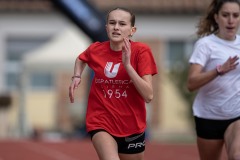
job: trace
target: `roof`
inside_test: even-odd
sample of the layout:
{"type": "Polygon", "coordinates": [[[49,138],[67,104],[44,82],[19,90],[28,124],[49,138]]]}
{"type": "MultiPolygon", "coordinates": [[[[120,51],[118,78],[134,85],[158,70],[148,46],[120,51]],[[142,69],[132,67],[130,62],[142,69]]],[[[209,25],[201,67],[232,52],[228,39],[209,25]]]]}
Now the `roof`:
{"type": "Polygon", "coordinates": [[[210,2],[210,0],[126,0],[88,0],[89,2],[93,4],[99,9],[103,11],[106,11],[112,8],[119,7],[123,7],[128,8],[132,10],[136,13],[141,13],[170,14],[176,14],[180,13],[183,14],[200,13],[204,11],[206,9],[210,2]]]}
{"type": "Polygon", "coordinates": [[[0,12],[23,12],[21,13],[28,12],[50,12],[54,11],[54,6],[52,2],[52,0],[0,0],[0,12]]]}
{"type": "MultiPolygon", "coordinates": [[[[124,7],[128,8],[132,10],[136,13],[159,14],[180,14],[178,13],[185,14],[199,13],[203,11],[204,11],[210,2],[209,0],[85,0],[87,1],[102,12],[106,12],[110,9],[117,7],[124,7]]],[[[51,12],[55,10],[55,7],[53,3],[53,0],[0,0],[0,12],[51,12]]]]}

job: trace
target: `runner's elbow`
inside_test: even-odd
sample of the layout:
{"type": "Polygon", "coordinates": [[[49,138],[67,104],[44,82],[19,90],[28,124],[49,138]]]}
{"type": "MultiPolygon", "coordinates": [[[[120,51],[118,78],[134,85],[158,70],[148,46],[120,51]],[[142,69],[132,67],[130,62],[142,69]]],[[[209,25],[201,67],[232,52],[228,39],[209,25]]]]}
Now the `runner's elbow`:
{"type": "Polygon", "coordinates": [[[145,101],[146,103],[150,103],[151,102],[153,98],[153,94],[150,95],[149,94],[146,98],[145,96],[145,101]]]}
{"type": "Polygon", "coordinates": [[[193,83],[187,83],[187,88],[189,92],[195,92],[193,91],[197,90],[196,84],[195,86],[193,83]]]}

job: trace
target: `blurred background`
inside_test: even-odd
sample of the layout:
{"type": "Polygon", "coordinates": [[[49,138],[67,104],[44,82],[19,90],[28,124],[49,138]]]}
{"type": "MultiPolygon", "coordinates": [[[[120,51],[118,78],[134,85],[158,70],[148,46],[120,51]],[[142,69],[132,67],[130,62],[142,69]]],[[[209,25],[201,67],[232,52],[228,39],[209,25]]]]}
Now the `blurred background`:
{"type": "Polygon", "coordinates": [[[0,0],[0,140],[36,139],[54,141],[66,139],[87,139],[85,128],[85,114],[88,92],[90,86],[92,73],[88,67],[84,73],[82,83],[75,96],[75,104],[70,104],[68,97],[68,89],[73,73],[74,62],[77,55],[87,48],[89,44],[95,41],[102,41],[107,40],[105,29],[105,18],[108,10],[118,6],[128,8],[136,14],[136,22],[137,32],[133,37],[133,41],[141,41],[148,44],[151,48],[158,66],[159,74],[154,77],[154,91],[155,96],[152,102],[147,105],[148,120],[148,127],[147,131],[148,141],[154,143],[176,143],[195,144],[195,137],[191,106],[194,94],[188,92],[185,85],[187,76],[188,59],[193,49],[193,45],[197,38],[195,33],[197,22],[211,1],[208,0],[105,0],[0,0]]]}

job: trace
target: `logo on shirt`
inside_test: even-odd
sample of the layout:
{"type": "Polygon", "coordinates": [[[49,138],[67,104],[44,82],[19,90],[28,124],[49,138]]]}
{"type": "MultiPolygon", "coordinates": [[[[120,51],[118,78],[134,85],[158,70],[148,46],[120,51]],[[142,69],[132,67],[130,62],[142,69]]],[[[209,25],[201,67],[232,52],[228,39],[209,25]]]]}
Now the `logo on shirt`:
{"type": "Polygon", "coordinates": [[[105,65],[104,72],[105,76],[109,78],[113,78],[116,77],[117,74],[119,69],[120,63],[118,63],[113,66],[113,62],[107,62],[106,67],[105,65]]]}

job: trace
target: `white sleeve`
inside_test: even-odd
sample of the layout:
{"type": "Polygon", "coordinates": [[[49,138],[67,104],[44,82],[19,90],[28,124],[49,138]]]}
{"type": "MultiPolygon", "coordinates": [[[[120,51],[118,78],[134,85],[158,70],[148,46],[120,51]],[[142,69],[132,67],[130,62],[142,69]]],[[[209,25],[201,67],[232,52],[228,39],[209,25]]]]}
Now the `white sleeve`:
{"type": "Polygon", "coordinates": [[[205,66],[208,61],[210,57],[210,50],[206,42],[204,43],[201,42],[203,41],[199,41],[195,44],[193,52],[190,58],[189,63],[195,64],[199,64],[203,66],[205,66]]]}

